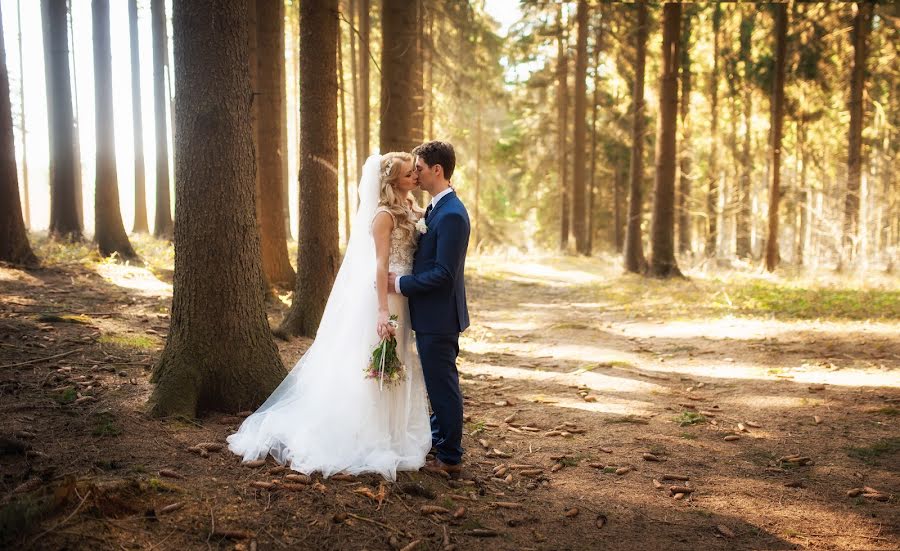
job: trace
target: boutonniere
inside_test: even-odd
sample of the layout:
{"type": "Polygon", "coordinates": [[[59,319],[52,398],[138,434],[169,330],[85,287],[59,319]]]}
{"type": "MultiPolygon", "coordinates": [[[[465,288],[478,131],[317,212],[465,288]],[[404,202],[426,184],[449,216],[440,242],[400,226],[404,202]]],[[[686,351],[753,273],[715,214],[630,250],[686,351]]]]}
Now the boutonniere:
{"type": "Polygon", "coordinates": [[[416,230],[421,234],[423,234],[427,233],[428,229],[424,218],[420,218],[416,223],[415,226],[416,230]]]}

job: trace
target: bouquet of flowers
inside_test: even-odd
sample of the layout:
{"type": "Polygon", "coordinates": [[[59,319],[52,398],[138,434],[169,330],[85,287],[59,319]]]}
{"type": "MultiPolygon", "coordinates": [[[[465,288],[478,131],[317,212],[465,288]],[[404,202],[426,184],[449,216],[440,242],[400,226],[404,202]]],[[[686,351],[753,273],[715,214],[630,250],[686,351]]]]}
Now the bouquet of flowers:
{"type": "MultiPolygon", "coordinates": [[[[366,378],[375,379],[379,379],[379,388],[382,389],[386,381],[389,385],[404,380],[405,376],[405,367],[401,362],[397,354],[397,342],[395,336],[384,337],[373,350],[368,364],[365,370],[366,378]]],[[[390,323],[394,328],[398,327],[397,315],[390,315],[390,323]]]]}

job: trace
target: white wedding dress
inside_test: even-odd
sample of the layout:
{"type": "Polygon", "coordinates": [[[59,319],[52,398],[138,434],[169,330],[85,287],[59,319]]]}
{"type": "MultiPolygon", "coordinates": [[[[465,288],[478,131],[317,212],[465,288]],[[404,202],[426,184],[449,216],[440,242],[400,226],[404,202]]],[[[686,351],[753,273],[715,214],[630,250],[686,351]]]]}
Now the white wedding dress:
{"type": "MultiPolygon", "coordinates": [[[[375,287],[375,253],[371,224],[377,209],[379,187],[380,155],[367,159],[359,188],[360,204],[349,243],[314,342],[279,386],[259,409],[245,420],[237,432],[227,438],[229,449],[246,461],[264,458],[269,453],[278,462],[304,474],[319,472],[326,477],[339,472],[348,474],[377,473],[390,480],[395,480],[397,471],[416,470],[423,466],[432,442],[423,373],[410,326],[407,299],[400,295],[389,295],[389,312],[398,316],[397,353],[405,368],[405,380],[379,388],[379,380],[366,378],[365,372],[373,348],[380,342],[376,332],[377,298],[375,287]]],[[[395,228],[391,235],[390,270],[399,274],[410,274],[417,238],[395,228]]]]}

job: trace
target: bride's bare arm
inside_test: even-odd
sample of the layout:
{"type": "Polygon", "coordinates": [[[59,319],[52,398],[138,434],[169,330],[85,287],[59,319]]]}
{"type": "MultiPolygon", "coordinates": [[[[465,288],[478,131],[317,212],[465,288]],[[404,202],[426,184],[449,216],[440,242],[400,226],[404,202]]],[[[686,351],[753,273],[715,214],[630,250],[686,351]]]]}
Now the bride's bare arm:
{"type": "Polygon", "coordinates": [[[391,233],[394,225],[393,218],[390,213],[383,211],[376,214],[373,224],[373,234],[376,252],[376,287],[378,299],[378,315],[376,327],[379,337],[383,338],[389,334],[394,334],[394,329],[388,324],[390,316],[388,305],[388,279],[391,233]]]}

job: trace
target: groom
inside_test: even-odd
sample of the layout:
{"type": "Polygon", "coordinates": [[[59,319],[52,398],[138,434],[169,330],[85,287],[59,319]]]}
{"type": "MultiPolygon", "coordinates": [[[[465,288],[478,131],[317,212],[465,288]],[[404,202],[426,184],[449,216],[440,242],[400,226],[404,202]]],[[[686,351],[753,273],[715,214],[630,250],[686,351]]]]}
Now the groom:
{"type": "Polygon", "coordinates": [[[456,478],[460,474],[463,451],[461,443],[463,428],[463,404],[456,364],[459,348],[459,334],[469,326],[464,281],[465,260],[470,231],[470,224],[467,211],[450,184],[456,161],[453,146],[448,142],[430,141],[413,149],[419,186],[433,197],[425,213],[426,231],[420,237],[415,255],[412,274],[398,277],[390,273],[391,290],[408,297],[410,316],[422,365],[427,390],[433,413],[431,417],[432,443],[437,451],[435,459],[426,463],[424,470],[456,478]]]}

